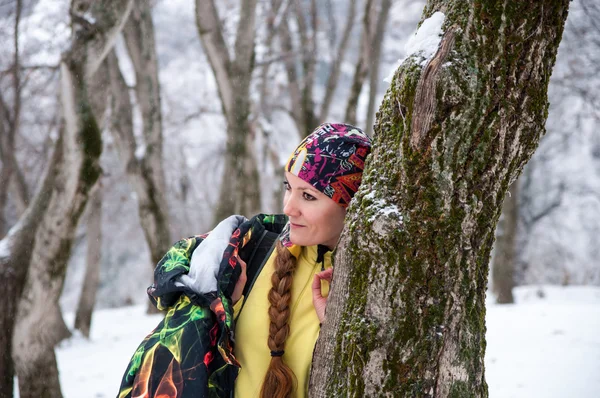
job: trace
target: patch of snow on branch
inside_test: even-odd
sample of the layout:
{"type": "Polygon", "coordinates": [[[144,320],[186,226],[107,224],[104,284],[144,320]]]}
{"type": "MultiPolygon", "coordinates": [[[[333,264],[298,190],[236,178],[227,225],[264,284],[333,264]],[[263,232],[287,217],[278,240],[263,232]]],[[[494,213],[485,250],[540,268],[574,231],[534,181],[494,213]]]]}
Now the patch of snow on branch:
{"type": "Polygon", "coordinates": [[[10,257],[11,252],[9,247],[8,240],[8,239],[4,238],[6,239],[0,240],[0,258],[6,258],[10,257]]]}
{"type": "Polygon", "coordinates": [[[146,146],[145,144],[142,144],[138,145],[135,151],[135,156],[137,160],[141,160],[145,157],[146,151],[146,146]]]}
{"type": "Polygon", "coordinates": [[[418,55],[423,58],[420,64],[422,66],[434,55],[438,48],[442,35],[442,26],[446,17],[443,13],[438,11],[424,21],[419,28],[409,39],[405,45],[405,57],[398,60],[391,72],[384,80],[384,82],[390,83],[395,72],[405,59],[414,55],[418,55]]]}

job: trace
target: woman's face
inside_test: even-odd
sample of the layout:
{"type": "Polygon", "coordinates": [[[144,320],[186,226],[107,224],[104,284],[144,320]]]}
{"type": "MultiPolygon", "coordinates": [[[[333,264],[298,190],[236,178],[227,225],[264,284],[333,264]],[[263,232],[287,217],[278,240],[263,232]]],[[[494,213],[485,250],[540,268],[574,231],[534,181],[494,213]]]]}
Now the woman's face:
{"type": "Polygon", "coordinates": [[[284,204],[284,213],[288,216],[290,223],[290,239],[293,244],[307,246],[321,244],[333,249],[337,243],[343,227],[346,210],[321,192],[300,178],[286,171],[284,185],[285,189],[284,204]]]}

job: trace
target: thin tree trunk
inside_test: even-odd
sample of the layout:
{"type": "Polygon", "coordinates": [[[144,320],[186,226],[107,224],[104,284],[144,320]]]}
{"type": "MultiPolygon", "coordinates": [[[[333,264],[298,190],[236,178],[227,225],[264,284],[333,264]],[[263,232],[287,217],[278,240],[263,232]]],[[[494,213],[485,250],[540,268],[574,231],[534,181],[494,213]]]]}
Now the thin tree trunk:
{"type": "Polygon", "coordinates": [[[358,102],[362,88],[368,74],[369,70],[370,47],[372,42],[372,31],[374,23],[374,8],[376,0],[366,0],[362,28],[363,28],[360,41],[359,56],[356,64],[355,71],[346,108],[344,120],[347,124],[357,124],[357,112],[358,102]]]}
{"type": "Polygon", "coordinates": [[[16,0],[15,5],[15,21],[13,29],[13,41],[14,45],[13,62],[11,73],[12,77],[13,100],[12,117],[7,105],[3,98],[0,98],[0,105],[2,109],[2,115],[4,120],[0,120],[0,154],[2,157],[3,168],[0,174],[0,185],[3,189],[0,193],[0,238],[4,236],[4,231],[6,227],[6,222],[4,218],[4,209],[6,205],[8,191],[7,187],[14,186],[16,195],[16,201],[20,216],[24,210],[22,203],[28,199],[27,187],[24,183],[24,179],[18,167],[14,153],[15,143],[15,137],[20,125],[21,91],[20,57],[19,42],[19,30],[22,8],[22,0],[16,0]],[[14,184],[10,184],[16,176],[18,179],[14,184]],[[4,129],[6,125],[9,129],[4,129]]]}
{"type": "Polygon", "coordinates": [[[88,85],[114,43],[133,5],[133,0],[112,1],[109,6],[95,2],[73,1],[70,11],[73,25],[73,36],[70,50],[63,55],[60,68],[61,74],[60,89],[64,131],[62,142],[62,161],[56,170],[55,183],[50,194],[50,202],[36,232],[35,244],[29,246],[32,252],[28,275],[19,304],[13,336],[12,354],[19,383],[19,391],[22,398],[61,397],[54,347],[68,332],[61,317],[58,302],[64,282],[66,267],[79,218],[87,202],[88,194],[100,175],[99,158],[102,148],[100,131],[92,110],[88,93],[88,85]],[[89,15],[93,17],[94,22],[90,22],[89,15]]]}
{"type": "MultiPolygon", "coordinates": [[[[304,125],[304,119],[302,116],[302,108],[301,106],[302,100],[298,74],[296,68],[296,62],[293,56],[287,56],[284,61],[284,65],[288,82],[289,93],[291,104],[291,113],[300,135],[308,129],[308,126],[304,125]]],[[[292,39],[289,24],[286,19],[282,24],[280,32],[280,42],[283,53],[288,54],[294,54],[295,50],[292,39]]]]}
{"type": "Polygon", "coordinates": [[[496,233],[495,248],[495,254],[493,257],[492,270],[492,291],[496,296],[496,300],[498,304],[514,303],[512,291],[515,285],[514,276],[514,272],[517,258],[516,253],[517,232],[519,216],[518,198],[519,192],[519,180],[516,180],[510,187],[502,208],[502,214],[499,221],[496,233]]]}
{"type": "MultiPolygon", "coordinates": [[[[5,142],[3,142],[6,135],[5,126],[4,122],[0,116],[0,157],[2,161],[2,168],[0,171],[0,187],[6,187],[10,182],[13,171],[12,170],[12,166],[8,161],[4,151],[10,151],[5,142]]],[[[7,225],[4,213],[8,197],[8,189],[0,189],[0,239],[4,238],[7,225]]]]}
{"type": "Polygon", "coordinates": [[[354,21],[356,13],[356,0],[351,0],[350,2],[349,9],[342,37],[335,57],[332,62],[329,76],[327,80],[324,98],[321,105],[320,116],[320,123],[326,122],[331,104],[339,78],[342,66],[346,55],[350,37],[354,26],[354,21]]]}
{"type": "Polygon", "coordinates": [[[82,289],[79,299],[75,319],[75,328],[81,331],[86,338],[89,338],[93,311],[95,306],[96,294],[99,282],[102,242],[102,206],[103,188],[100,181],[93,190],[88,206],[88,213],[86,237],[87,241],[86,268],[82,289]]]}
{"type": "Polygon", "coordinates": [[[316,0],[311,0],[308,12],[310,27],[306,19],[306,13],[300,1],[294,1],[295,8],[296,20],[298,25],[301,47],[302,60],[301,64],[303,73],[302,78],[302,87],[300,99],[300,113],[304,129],[299,131],[302,137],[307,136],[318,124],[313,98],[313,89],[315,77],[315,73],[317,49],[317,37],[318,22],[316,0]]]}
{"type": "MultiPolygon", "coordinates": [[[[441,41],[434,54],[425,60],[419,53],[408,57],[397,71],[380,108],[374,136],[374,148],[366,164],[362,184],[347,215],[346,225],[335,255],[335,273],[326,316],[315,351],[309,395],[313,397],[347,396],[440,397],[488,397],[484,373],[485,333],[485,300],[490,252],[505,193],[530,158],[543,135],[548,106],[547,90],[570,1],[468,2],[453,0],[430,0],[425,7],[424,19],[439,11],[445,13],[441,41]]],[[[440,13],[429,21],[434,24],[440,13]]]]}
{"type": "Polygon", "coordinates": [[[385,28],[387,24],[389,13],[391,6],[391,0],[382,0],[380,9],[375,28],[375,33],[372,39],[371,44],[369,62],[370,60],[369,71],[369,100],[367,108],[367,114],[365,126],[365,130],[368,135],[372,135],[375,112],[376,101],[379,79],[379,68],[384,38],[385,28]]]}

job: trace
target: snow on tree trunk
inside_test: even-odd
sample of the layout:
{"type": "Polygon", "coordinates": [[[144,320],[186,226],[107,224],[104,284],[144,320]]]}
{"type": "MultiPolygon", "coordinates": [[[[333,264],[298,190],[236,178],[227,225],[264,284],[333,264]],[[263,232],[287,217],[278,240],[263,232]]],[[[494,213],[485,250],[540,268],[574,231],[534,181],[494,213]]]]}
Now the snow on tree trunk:
{"type": "Polygon", "coordinates": [[[348,396],[439,397],[484,397],[488,395],[484,374],[485,330],[485,297],[490,253],[504,196],[536,148],[543,133],[548,108],[547,89],[568,10],[569,0],[501,2],[485,1],[432,0],[427,3],[418,36],[413,38],[415,51],[399,66],[381,105],[374,131],[374,147],[365,169],[363,183],[350,208],[335,259],[335,273],[324,325],[315,350],[310,391],[312,397],[348,396]]]}
{"type": "Polygon", "coordinates": [[[89,0],[85,1],[73,0],[70,10],[73,24],[71,49],[62,56],[60,68],[61,75],[60,94],[64,130],[58,148],[62,153],[61,163],[56,169],[55,182],[49,195],[49,203],[37,229],[34,244],[30,243],[31,263],[19,305],[13,335],[12,355],[19,382],[19,391],[22,398],[61,397],[54,346],[68,333],[58,307],[58,302],[64,282],[66,267],[79,218],[86,204],[90,190],[100,175],[99,158],[102,148],[100,131],[92,110],[88,90],[90,80],[112,47],[133,5],[133,0],[111,1],[110,6],[89,0]]]}

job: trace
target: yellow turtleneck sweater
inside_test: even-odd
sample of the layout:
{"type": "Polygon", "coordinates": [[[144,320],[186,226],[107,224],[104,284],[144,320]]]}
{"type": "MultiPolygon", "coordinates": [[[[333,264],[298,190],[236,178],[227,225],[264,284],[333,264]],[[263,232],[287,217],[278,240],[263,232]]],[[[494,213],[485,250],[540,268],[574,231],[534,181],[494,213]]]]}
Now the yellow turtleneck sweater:
{"type": "MultiPolygon", "coordinates": [[[[331,252],[325,253],[323,264],[317,262],[317,246],[300,247],[295,245],[289,248],[293,255],[299,259],[294,275],[291,291],[292,296],[291,301],[290,334],[285,344],[284,360],[294,373],[298,382],[296,396],[298,398],[307,397],[309,375],[314,347],[320,330],[319,321],[313,305],[311,287],[314,275],[321,271],[322,265],[326,269],[331,267],[331,252]]],[[[237,322],[235,332],[235,354],[242,367],[235,383],[235,398],[248,398],[259,397],[262,385],[271,357],[267,343],[270,320],[268,314],[269,303],[267,297],[271,286],[271,276],[274,271],[274,262],[277,250],[273,251],[255,282],[237,322]]],[[[240,309],[243,298],[234,307],[236,317],[240,309]]],[[[327,295],[328,283],[323,281],[323,296],[327,295]]]]}

